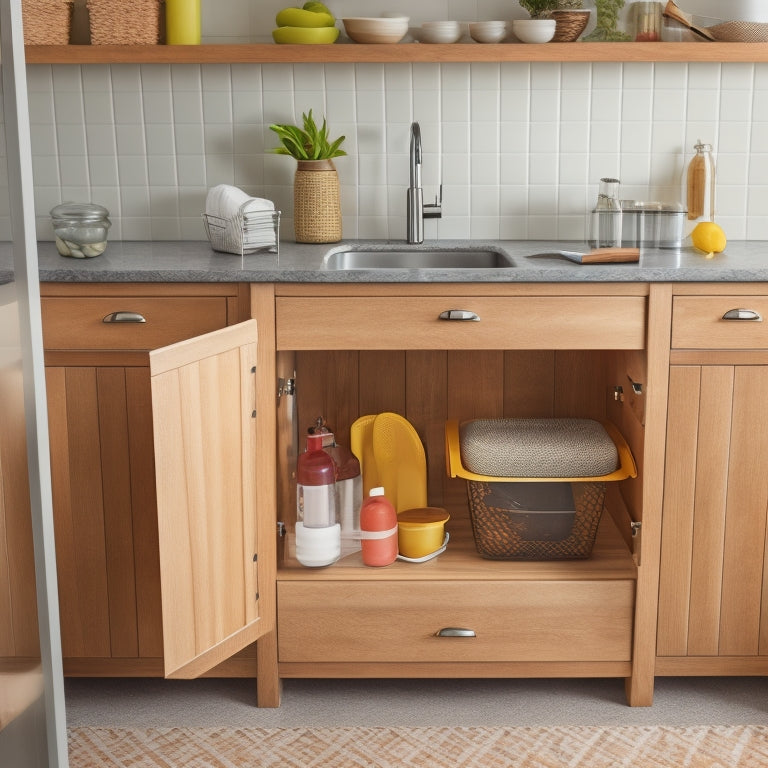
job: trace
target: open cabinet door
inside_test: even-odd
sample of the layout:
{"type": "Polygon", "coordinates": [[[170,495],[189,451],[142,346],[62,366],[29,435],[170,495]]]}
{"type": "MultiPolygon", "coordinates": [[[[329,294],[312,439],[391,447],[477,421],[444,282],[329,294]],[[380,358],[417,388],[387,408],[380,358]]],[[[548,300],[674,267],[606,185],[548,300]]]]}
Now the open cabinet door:
{"type": "MultiPolygon", "coordinates": [[[[256,455],[257,429],[256,320],[252,320],[150,352],[162,599],[165,677],[193,679],[275,628],[275,610],[268,585],[261,585],[267,599],[259,600],[259,574],[274,573],[275,541],[267,536],[259,542],[256,503],[257,468],[256,455]]],[[[268,451],[270,437],[261,434],[262,443],[268,451]]]]}

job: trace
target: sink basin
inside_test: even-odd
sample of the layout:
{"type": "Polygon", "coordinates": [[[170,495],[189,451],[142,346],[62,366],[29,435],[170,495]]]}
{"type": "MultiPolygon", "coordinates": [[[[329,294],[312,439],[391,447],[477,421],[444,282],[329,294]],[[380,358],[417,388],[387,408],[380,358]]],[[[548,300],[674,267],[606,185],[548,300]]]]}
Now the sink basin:
{"type": "Polygon", "coordinates": [[[422,249],[399,246],[391,249],[368,249],[354,248],[330,252],[324,257],[323,268],[331,270],[398,269],[488,269],[511,268],[514,264],[509,256],[504,252],[485,248],[456,250],[435,248],[422,249]]]}

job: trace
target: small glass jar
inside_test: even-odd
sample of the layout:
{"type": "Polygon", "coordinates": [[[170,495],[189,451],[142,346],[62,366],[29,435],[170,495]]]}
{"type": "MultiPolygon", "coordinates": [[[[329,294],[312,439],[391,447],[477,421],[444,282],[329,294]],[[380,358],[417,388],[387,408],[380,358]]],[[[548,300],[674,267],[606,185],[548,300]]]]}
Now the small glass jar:
{"type": "Polygon", "coordinates": [[[64,203],[53,208],[50,212],[57,249],[61,255],[79,258],[87,258],[97,256],[105,251],[107,243],[107,234],[111,224],[108,210],[102,206],[92,203],[64,203]]]}

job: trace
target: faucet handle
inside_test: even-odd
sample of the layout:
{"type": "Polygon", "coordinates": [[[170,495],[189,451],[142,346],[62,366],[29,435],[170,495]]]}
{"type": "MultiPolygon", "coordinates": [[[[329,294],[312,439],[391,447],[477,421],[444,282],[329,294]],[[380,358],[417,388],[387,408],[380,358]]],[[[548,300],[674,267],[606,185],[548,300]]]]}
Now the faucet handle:
{"type": "Polygon", "coordinates": [[[442,218],[442,212],[441,208],[442,204],[442,182],[439,186],[439,197],[435,196],[435,203],[427,204],[423,204],[423,218],[442,218]]]}

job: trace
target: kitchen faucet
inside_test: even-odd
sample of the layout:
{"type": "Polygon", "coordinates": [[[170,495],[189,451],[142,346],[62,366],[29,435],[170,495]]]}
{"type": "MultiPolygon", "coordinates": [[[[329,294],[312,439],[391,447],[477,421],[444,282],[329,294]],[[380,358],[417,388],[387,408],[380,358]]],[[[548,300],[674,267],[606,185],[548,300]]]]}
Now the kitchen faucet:
{"type": "Polygon", "coordinates": [[[423,201],[423,193],[421,176],[422,150],[420,126],[418,122],[413,122],[411,126],[410,139],[410,183],[407,192],[407,243],[422,243],[424,238],[423,227],[423,219],[428,218],[441,218],[442,186],[440,184],[440,197],[435,199],[435,203],[425,205],[423,201]]]}

